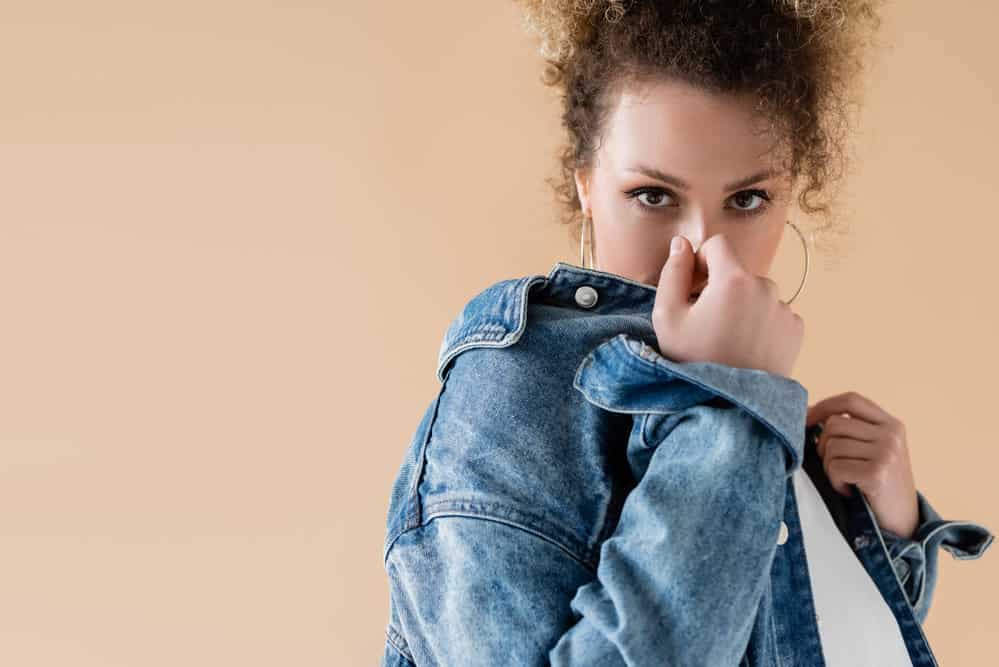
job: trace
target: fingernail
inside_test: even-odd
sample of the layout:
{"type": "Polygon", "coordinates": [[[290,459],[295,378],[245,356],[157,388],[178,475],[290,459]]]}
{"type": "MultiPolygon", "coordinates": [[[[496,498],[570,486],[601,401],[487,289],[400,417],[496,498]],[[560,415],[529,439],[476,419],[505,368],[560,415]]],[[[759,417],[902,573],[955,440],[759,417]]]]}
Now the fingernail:
{"type": "Polygon", "coordinates": [[[678,253],[682,250],[682,241],[680,236],[673,236],[670,246],[670,257],[678,253]]]}

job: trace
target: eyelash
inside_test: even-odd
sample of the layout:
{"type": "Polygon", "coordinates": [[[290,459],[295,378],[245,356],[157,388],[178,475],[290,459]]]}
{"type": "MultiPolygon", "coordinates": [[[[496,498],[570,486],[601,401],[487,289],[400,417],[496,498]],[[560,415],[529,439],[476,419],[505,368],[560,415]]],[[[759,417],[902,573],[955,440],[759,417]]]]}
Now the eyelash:
{"type": "MultiPolygon", "coordinates": [[[[625,193],[629,199],[628,203],[641,209],[647,211],[657,211],[662,209],[671,208],[668,206],[652,206],[641,202],[638,198],[639,195],[650,193],[663,193],[670,197],[675,199],[674,193],[667,189],[658,187],[641,187],[625,193]]],[[[738,215],[747,216],[752,216],[759,215],[767,211],[772,200],[769,192],[761,189],[746,189],[733,194],[733,197],[746,193],[756,195],[760,197],[766,202],[753,209],[734,209],[738,215]]]]}

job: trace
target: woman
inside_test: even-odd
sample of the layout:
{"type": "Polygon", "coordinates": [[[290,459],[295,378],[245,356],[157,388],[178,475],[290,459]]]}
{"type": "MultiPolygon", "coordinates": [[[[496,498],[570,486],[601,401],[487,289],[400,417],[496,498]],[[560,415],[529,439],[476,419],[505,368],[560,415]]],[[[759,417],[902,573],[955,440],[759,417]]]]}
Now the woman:
{"type": "Polygon", "coordinates": [[[808,213],[829,214],[828,191],[841,156],[845,114],[860,68],[859,54],[878,23],[873,2],[523,1],[550,65],[548,82],[565,90],[563,119],[569,138],[557,187],[570,221],[580,221],[580,267],[558,261],[550,273],[498,281],[472,298],[452,322],[438,351],[440,390],[420,420],[391,491],[384,556],[392,594],[383,665],[936,665],[921,627],[934,592],[938,546],[963,559],[979,558],[994,538],[983,525],[941,518],[914,485],[902,421],[852,391],[808,405],[808,390],[790,377],[805,327],[766,275],[786,228],[793,199],[808,213]]]}

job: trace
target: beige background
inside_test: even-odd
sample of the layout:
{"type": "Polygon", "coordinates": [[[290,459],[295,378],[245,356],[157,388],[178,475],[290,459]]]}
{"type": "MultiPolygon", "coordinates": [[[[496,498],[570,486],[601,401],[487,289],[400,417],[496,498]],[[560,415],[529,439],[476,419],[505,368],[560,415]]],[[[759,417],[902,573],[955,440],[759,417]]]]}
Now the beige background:
{"type": "MultiPolygon", "coordinates": [[[[539,83],[539,60],[511,2],[273,3],[210,0],[140,3],[119,1],[5,2],[0,6],[0,308],[0,665],[33,666],[374,665],[383,647],[389,593],[380,557],[390,484],[420,415],[436,390],[435,359],[445,328],[465,300],[498,279],[549,271],[556,260],[577,261],[576,247],[558,224],[544,178],[552,173],[559,130],[556,98],[539,83]]],[[[995,181],[999,129],[998,12],[989,2],[896,2],[886,17],[885,36],[893,44],[873,74],[850,198],[856,220],[836,262],[817,261],[796,307],[809,327],[796,375],[816,399],[853,388],[871,398],[907,423],[917,483],[946,518],[974,519],[999,530],[995,381],[999,377],[995,181]]],[[[999,560],[991,553],[966,563],[941,553],[940,581],[926,630],[943,666],[990,664],[999,560]]],[[[801,256],[794,237],[786,237],[775,276],[785,291],[796,285],[801,256]]]]}

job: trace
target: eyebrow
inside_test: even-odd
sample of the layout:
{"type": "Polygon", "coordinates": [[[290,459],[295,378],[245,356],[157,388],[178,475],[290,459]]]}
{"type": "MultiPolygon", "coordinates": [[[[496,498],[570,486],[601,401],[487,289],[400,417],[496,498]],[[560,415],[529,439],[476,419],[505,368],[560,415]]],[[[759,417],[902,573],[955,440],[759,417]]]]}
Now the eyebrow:
{"type": "MultiPolygon", "coordinates": [[[[661,171],[661,170],[643,165],[637,165],[627,171],[637,172],[658,180],[672,184],[681,189],[689,189],[690,185],[681,179],[661,171]]],[[[741,188],[767,179],[775,175],[774,170],[764,170],[749,176],[725,185],[723,189],[727,191],[741,188]]]]}

